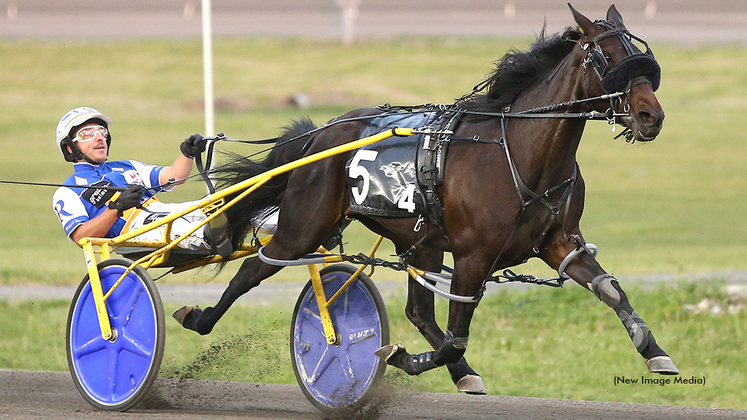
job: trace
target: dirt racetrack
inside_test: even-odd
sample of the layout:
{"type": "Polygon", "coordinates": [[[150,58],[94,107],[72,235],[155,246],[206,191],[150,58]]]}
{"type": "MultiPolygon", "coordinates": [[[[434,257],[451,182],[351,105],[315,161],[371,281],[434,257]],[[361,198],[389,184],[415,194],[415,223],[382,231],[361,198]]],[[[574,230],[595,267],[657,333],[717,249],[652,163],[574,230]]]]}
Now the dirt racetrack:
{"type": "MultiPolygon", "coordinates": [[[[150,398],[125,415],[100,411],[88,405],[78,393],[68,372],[47,372],[0,370],[0,419],[26,420],[31,419],[100,419],[107,418],[146,419],[223,419],[235,418],[280,420],[330,419],[311,406],[297,386],[192,380],[167,379],[161,378],[155,384],[150,398]]],[[[385,387],[380,401],[358,415],[344,414],[334,419],[347,420],[364,420],[461,419],[466,420],[489,419],[604,419],[615,418],[661,420],[747,419],[747,410],[734,410],[635,404],[492,396],[476,396],[399,391],[395,392],[385,387]]]]}

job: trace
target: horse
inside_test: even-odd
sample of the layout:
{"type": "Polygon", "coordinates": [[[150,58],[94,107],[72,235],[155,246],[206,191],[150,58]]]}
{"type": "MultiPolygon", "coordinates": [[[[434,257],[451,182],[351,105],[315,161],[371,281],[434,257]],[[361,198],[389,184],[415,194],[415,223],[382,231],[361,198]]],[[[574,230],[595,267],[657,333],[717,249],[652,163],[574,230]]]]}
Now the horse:
{"type": "MultiPolygon", "coordinates": [[[[501,58],[488,78],[449,108],[454,123],[440,183],[431,190],[438,217],[427,219],[425,229],[412,228],[423,223],[422,218],[376,216],[352,210],[345,167],[354,152],[332,156],[273,179],[226,212],[233,244],[240,245],[258,216],[279,207],[278,227],[271,241],[261,250],[264,256],[281,260],[295,260],[312,252],[339,232],[346,220],[355,219],[374,232],[391,240],[407,263],[422,270],[440,273],[445,252],[450,252],[455,260],[449,294],[462,298],[449,301],[447,328],[441,331],[434,314],[434,293],[409,276],[406,315],[435,350],[410,355],[400,343],[376,351],[387,363],[413,375],[446,365],[459,392],[486,394],[482,381],[465,359],[471,321],[479,299],[487,281],[497,279],[493,274],[536,257],[587,289],[616,313],[650,372],[667,375],[680,373],[671,358],[657,343],[650,329],[631,305],[618,280],[599,265],[578,227],[584,206],[585,184],[575,157],[589,115],[624,126],[628,141],[651,142],[660,133],[665,114],[654,93],[660,84],[660,68],[646,42],[629,32],[614,4],[608,9],[606,19],[592,21],[568,4],[577,26],[547,37],[544,28],[528,51],[511,50],[501,58]]],[[[277,146],[262,160],[244,159],[218,169],[217,176],[228,186],[290,161],[359,139],[364,126],[388,114],[385,109],[355,109],[319,128],[306,118],[295,122],[277,139],[277,146]]],[[[254,257],[245,260],[214,308],[183,307],[173,315],[184,327],[207,335],[236,299],[283,268],[254,257]]]]}

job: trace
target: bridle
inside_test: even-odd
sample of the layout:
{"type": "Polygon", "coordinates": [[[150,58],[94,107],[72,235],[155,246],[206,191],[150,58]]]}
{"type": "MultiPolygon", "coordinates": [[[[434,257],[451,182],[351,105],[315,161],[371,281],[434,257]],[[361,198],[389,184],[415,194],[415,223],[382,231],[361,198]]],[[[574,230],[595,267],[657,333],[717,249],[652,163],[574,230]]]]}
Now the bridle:
{"type": "MultiPolygon", "coordinates": [[[[598,78],[603,90],[609,94],[618,92],[622,94],[610,99],[610,106],[607,111],[609,123],[613,126],[614,134],[615,118],[628,114],[630,107],[630,94],[633,87],[640,84],[647,83],[651,85],[654,92],[660,87],[661,70],[648,43],[644,40],[632,34],[625,27],[618,27],[617,23],[604,20],[596,20],[594,24],[605,27],[605,31],[597,35],[590,41],[579,40],[575,41],[586,54],[580,66],[586,71],[590,66],[598,78]],[[599,42],[610,37],[616,37],[620,40],[628,55],[616,65],[611,66],[601,47],[599,42]],[[633,43],[633,39],[645,47],[645,52],[641,52],[633,43]],[[622,106],[623,114],[614,111],[622,106]]],[[[627,142],[633,140],[629,128],[619,135],[626,135],[627,142]]],[[[584,96],[588,97],[588,78],[584,77],[584,96]]]]}
{"type": "Polygon", "coordinates": [[[598,35],[588,42],[576,41],[587,54],[581,65],[585,69],[591,65],[601,82],[603,89],[608,93],[622,91],[629,82],[641,75],[646,76],[654,91],[658,90],[660,83],[661,71],[652,51],[646,41],[632,34],[623,27],[618,29],[617,24],[607,21],[595,21],[597,25],[604,26],[607,30],[598,35]],[[610,69],[609,62],[598,42],[616,35],[623,45],[628,56],[610,69]],[[646,47],[646,52],[641,52],[632,42],[634,39],[646,47]]]}

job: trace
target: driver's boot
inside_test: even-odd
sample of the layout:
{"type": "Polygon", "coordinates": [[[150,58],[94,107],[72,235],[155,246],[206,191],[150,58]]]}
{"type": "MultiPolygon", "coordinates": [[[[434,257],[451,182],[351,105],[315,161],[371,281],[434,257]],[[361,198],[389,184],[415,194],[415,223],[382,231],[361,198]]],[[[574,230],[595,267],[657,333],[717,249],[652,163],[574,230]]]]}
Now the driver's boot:
{"type": "Polygon", "coordinates": [[[231,240],[228,229],[228,220],[224,213],[221,213],[213,219],[205,226],[204,233],[205,239],[210,246],[212,247],[214,252],[224,258],[230,256],[233,251],[231,240]]]}

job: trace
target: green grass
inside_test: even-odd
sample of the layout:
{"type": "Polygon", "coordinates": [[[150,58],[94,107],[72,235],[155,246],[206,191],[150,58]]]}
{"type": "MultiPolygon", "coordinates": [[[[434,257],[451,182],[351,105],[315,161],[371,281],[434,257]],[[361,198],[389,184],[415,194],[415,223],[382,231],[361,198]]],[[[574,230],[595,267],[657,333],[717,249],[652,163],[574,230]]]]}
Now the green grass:
{"type": "MultiPolygon", "coordinates": [[[[680,378],[706,378],[706,385],[641,385],[641,379],[666,378],[647,373],[644,361],[635,351],[622,325],[612,311],[582,288],[571,285],[563,289],[531,288],[525,291],[509,290],[488,294],[479,307],[472,324],[467,359],[483,379],[490,394],[497,395],[747,409],[747,363],[744,358],[747,313],[712,315],[694,313],[685,309],[685,305],[698,303],[701,299],[710,298],[726,307],[728,300],[717,283],[685,283],[657,289],[628,288],[631,302],[652,329],[658,341],[669,353],[681,371],[680,378]],[[638,385],[614,385],[615,376],[640,380],[638,385]]],[[[171,319],[167,319],[166,348],[160,376],[171,377],[273,383],[296,384],[290,361],[288,345],[289,324],[292,312],[291,306],[252,307],[237,306],[231,309],[210,335],[204,337],[183,329],[171,319]]],[[[47,370],[67,370],[64,345],[65,322],[68,308],[68,302],[22,303],[0,303],[0,368],[47,370]]],[[[403,298],[395,298],[388,302],[392,342],[403,342],[410,352],[427,351],[427,344],[403,315],[403,298]]],[[[421,391],[456,392],[446,370],[441,368],[411,378],[393,368],[386,373],[401,388],[421,391]]],[[[446,303],[441,300],[437,311],[441,322],[445,322],[446,303]]],[[[176,308],[167,304],[166,313],[176,308]]]]}
{"type": "MultiPolygon", "coordinates": [[[[664,131],[655,142],[641,146],[613,140],[606,123],[589,123],[577,157],[587,183],[586,211],[581,225],[587,239],[600,247],[600,260],[607,269],[619,274],[657,272],[681,273],[747,269],[747,225],[743,221],[747,206],[742,194],[746,189],[747,142],[742,141],[747,125],[747,74],[742,64],[747,61],[747,48],[732,46],[692,48],[662,45],[654,46],[663,70],[662,86],[657,94],[667,114],[664,131]]],[[[199,40],[90,41],[58,40],[36,41],[0,40],[0,88],[4,100],[0,102],[0,179],[48,182],[62,182],[72,170],[53,147],[53,135],[59,116],[73,107],[87,105],[96,107],[114,118],[111,159],[137,159],[157,164],[170,164],[178,153],[179,142],[193,132],[203,132],[201,48],[199,40]]],[[[492,63],[510,47],[527,48],[530,39],[448,38],[402,39],[362,43],[348,49],[333,42],[311,40],[221,38],[215,39],[215,90],[218,101],[216,128],[235,140],[274,137],[289,120],[306,113],[320,124],[351,109],[389,102],[393,104],[448,103],[468,91],[492,69],[492,63]],[[296,92],[305,92],[312,98],[312,107],[301,111],[287,105],[287,99],[296,92]]],[[[66,240],[51,208],[52,188],[0,185],[0,284],[74,284],[83,276],[84,264],[80,251],[66,240]]],[[[206,190],[196,181],[162,197],[166,202],[199,198],[206,190]]],[[[354,247],[367,248],[373,237],[354,225],[345,239],[354,247]]],[[[176,281],[204,281],[205,275],[178,276],[176,281]]],[[[246,154],[257,149],[233,144],[229,148],[246,154]]],[[[529,270],[543,275],[541,264],[532,263],[529,270]]],[[[229,268],[218,280],[229,278],[229,268]]]]}

